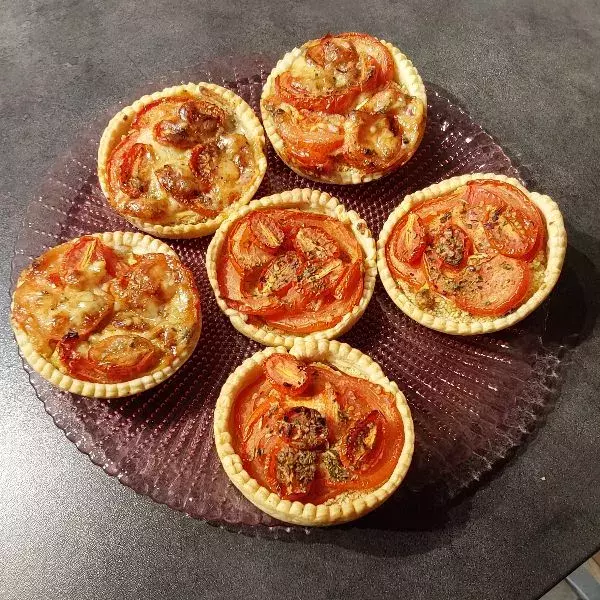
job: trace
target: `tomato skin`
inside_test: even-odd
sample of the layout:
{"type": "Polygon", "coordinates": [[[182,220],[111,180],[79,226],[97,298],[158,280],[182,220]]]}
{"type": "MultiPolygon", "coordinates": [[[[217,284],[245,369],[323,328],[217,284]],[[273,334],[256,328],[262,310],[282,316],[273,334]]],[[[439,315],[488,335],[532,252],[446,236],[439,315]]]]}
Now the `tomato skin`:
{"type": "Polygon", "coordinates": [[[267,358],[263,365],[264,370],[267,378],[274,388],[282,393],[294,396],[302,394],[306,389],[310,382],[310,378],[306,364],[288,354],[276,353],[267,358]]]}

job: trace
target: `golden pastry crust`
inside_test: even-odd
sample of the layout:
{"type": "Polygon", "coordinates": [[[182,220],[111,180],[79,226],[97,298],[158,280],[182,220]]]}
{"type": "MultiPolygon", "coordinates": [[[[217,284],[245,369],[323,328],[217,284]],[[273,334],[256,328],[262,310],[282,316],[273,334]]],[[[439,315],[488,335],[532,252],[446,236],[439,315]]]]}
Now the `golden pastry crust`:
{"type": "MultiPolygon", "coordinates": [[[[198,342],[201,331],[201,312],[199,312],[199,319],[193,334],[185,346],[178,349],[178,355],[172,363],[158,370],[129,381],[114,383],[101,383],[79,380],[61,371],[35,349],[28,335],[12,317],[11,325],[22,356],[36,372],[56,386],[66,391],[85,396],[100,398],[116,398],[136,394],[154,387],[175,373],[192,354],[198,342]]],[[[118,231],[92,234],[112,249],[127,247],[136,254],[161,253],[171,256],[179,260],[177,254],[164,242],[138,232],[122,232],[118,231]]],[[[22,284],[22,274],[16,287],[22,284]]]]}
{"type": "Polygon", "coordinates": [[[108,165],[111,153],[124,136],[128,133],[131,124],[137,113],[147,105],[157,100],[182,94],[188,94],[201,99],[206,91],[217,96],[227,108],[229,113],[235,116],[239,128],[247,138],[255,163],[255,175],[245,187],[239,199],[227,207],[218,215],[212,218],[208,217],[202,222],[191,224],[181,223],[167,224],[151,223],[126,214],[121,215],[139,229],[162,238],[192,238],[204,236],[213,233],[227,216],[238,207],[248,203],[253,197],[261,182],[266,171],[267,164],[265,152],[265,137],[263,128],[253,110],[245,101],[230,90],[211,83],[189,83],[184,85],[170,87],[143,97],[118,112],[110,121],[101,138],[98,154],[98,175],[101,189],[110,203],[112,198],[109,183],[108,165]]]}
{"type": "Polygon", "coordinates": [[[236,329],[248,337],[262,344],[270,346],[283,346],[290,348],[298,340],[310,337],[321,339],[332,339],[341,335],[350,329],[363,314],[373,294],[377,272],[375,243],[366,224],[355,211],[347,211],[337,199],[322,191],[306,188],[291,190],[254,200],[248,205],[241,208],[233,214],[220,226],[208,247],[206,261],[208,276],[218,304],[236,329]],[[267,207],[294,208],[324,214],[335,218],[349,226],[357,239],[364,253],[364,289],[359,303],[335,326],[322,331],[304,335],[292,335],[279,331],[265,324],[260,326],[250,323],[248,316],[228,306],[221,294],[217,278],[217,260],[222,251],[229,231],[237,220],[254,210],[267,207]]]}
{"type": "MultiPolygon", "coordinates": [[[[297,47],[283,56],[272,70],[266,81],[261,97],[261,112],[264,128],[271,143],[276,152],[285,164],[296,173],[313,181],[337,184],[356,184],[363,183],[378,179],[393,172],[395,169],[378,172],[365,172],[353,167],[348,167],[345,171],[317,177],[306,173],[300,168],[290,163],[286,156],[285,144],[278,133],[272,116],[265,106],[265,101],[274,94],[275,79],[279,75],[288,70],[294,61],[302,52],[302,47],[297,47]]],[[[417,70],[409,59],[397,48],[385,40],[379,40],[391,52],[395,65],[395,81],[401,85],[409,95],[418,98],[423,104],[423,117],[418,139],[414,145],[413,151],[403,165],[414,155],[422,139],[426,122],[427,100],[425,87],[417,70]]]]}
{"type": "Polygon", "coordinates": [[[449,334],[460,335],[473,335],[498,331],[511,326],[522,320],[540,305],[550,293],[559,278],[567,246],[567,238],[562,216],[559,207],[550,197],[529,191],[516,179],[497,174],[483,173],[477,173],[450,178],[406,196],[399,206],[391,213],[381,231],[377,244],[377,264],[380,277],[387,292],[396,305],[408,316],[426,327],[449,334]],[[547,231],[546,264],[540,284],[532,296],[513,312],[505,316],[496,318],[479,318],[471,316],[468,321],[440,317],[425,311],[411,301],[392,276],[386,260],[385,249],[392,231],[400,219],[414,207],[425,201],[448,193],[473,180],[486,180],[484,179],[506,182],[518,188],[538,207],[544,218],[547,231]]]}
{"type": "Polygon", "coordinates": [[[214,433],[217,452],[228,477],[247,499],[264,512],[277,519],[290,523],[307,526],[329,526],[350,521],[363,516],[380,505],[399,487],[409,468],[414,448],[414,429],[409,407],[404,396],[395,382],[391,382],[384,374],[379,365],[366,355],[346,344],[335,341],[310,339],[297,341],[289,353],[298,358],[327,363],[352,376],[366,379],[380,386],[393,395],[404,426],[404,445],[393,473],[384,484],[373,490],[342,494],[322,504],[303,503],[283,499],[259,484],[244,470],[241,458],[234,450],[230,430],[231,412],[237,394],[256,377],[265,359],[272,354],[288,352],[284,347],[265,349],[248,358],[229,376],[222,389],[215,408],[214,419],[214,433]]]}

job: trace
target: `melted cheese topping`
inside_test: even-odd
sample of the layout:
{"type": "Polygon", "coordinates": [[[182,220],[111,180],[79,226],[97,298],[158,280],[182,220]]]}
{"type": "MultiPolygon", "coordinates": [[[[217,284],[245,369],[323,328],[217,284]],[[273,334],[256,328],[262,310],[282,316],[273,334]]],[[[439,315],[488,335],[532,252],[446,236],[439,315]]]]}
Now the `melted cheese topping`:
{"type": "Polygon", "coordinates": [[[241,197],[243,193],[252,183],[258,170],[244,126],[221,96],[204,89],[201,96],[182,95],[172,98],[162,99],[161,104],[151,109],[135,124],[145,109],[139,112],[127,134],[111,153],[108,167],[109,173],[110,201],[119,212],[153,223],[166,225],[199,224],[215,216],[241,197]],[[180,147],[157,139],[156,128],[163,120],[182,127],[187,125],[180,115],[180,108],[187,101],[207,103],[218,108],[226,117],[216,136],[209,132],[203,139],[200,135],[190,147],[180,147]],[[210,159],[213,154],[217,156],[210,170],[208,186],[202,185],[195,198],[182,198],[161,184],[160,170],[170,166],[193,186],[198,180],[191,167],[196,148],[200,148],[201,161],[210,159]],[[127,153],[133,144],[143,144],[148,150],[150,157],[143,173],[143,193],[139,196],[131,195],[130,190],[119,181],[120,177],[127,179],[124,169],[127,153]]]}
{"type": "Polygon", "coordinates": [[[58,246],[45,253],[21,274],[13,299],[12,319],[27,335],[35,349],[58,369],[76,378],[91,381],[125,381],[164,368],[193,344],[199,327],[200,311],[199,296],[192,276],[175,256],[156,253],[143,254],[128,246],[108,247],[94,237],[86,236],[58,246]],[[135,364],[140,345],[147,359],[143,366],[135,364]],[[111,350],[111,343],[119,350],[118,354],[111,350]]]}

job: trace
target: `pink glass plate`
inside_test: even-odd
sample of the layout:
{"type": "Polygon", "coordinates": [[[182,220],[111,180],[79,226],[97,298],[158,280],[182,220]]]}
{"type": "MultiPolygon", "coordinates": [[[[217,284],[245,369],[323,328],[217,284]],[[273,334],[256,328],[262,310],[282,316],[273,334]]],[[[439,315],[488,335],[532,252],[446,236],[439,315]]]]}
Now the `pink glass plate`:
{"type": "MultiPolygon", "coordinates": [[[[416,449],[413,463],[402,490],[371,516],[353,525],[395,528],[406,519],[408,507],[441,504],[471,485],[521,443],[549,407],[558,382],[557,369],[565,354],[561,336],[547,335],[551,313],[548,303],[517,327],[497,334],[462,339],[431,331],[413,322],[397,309],[379,283],[364,317],[343,340],[372,356],[405,393],[412,409],[416,432],[416,449]]],[[[173,241],[172,245],[194,273],[202,296],[203,333],[195,354],[175,376],[153,390],[129,399],[103,401],[61,392],[26,367],[36,392],[59,428],[95,463],[132,489],[189,515],[238,530],[279,536],[304,530],[284,526],[256,509],[232,486],[221,467],[213,445],[212,413],[220,388],[231,371],[261,346],[236,332],[216,305],[206,276],[204,258],[209,239],[173,241]]],[[[428,85],[428,121],[424,139],[415,157],[395,174],[373,183],[357,186],[320,185],[365,218],[376,237],[389,213],[406,194],[454,175],[479,171],[520,176],[499,145],[437,86],[428,85]]],[[[96,173],[96,155],[99,136],[111,114],[89,128],[43,184],[41,194],[31,202],[16,245],[12,274],[13,286],[21,269],[47,248],[85,233],[132,228],[108,208],[99,188],[96,173]]],[[[215,61],[210,71],[192,68],[146,86],[128,100],[181,81],[214,81],[232,89],[258,110],[261,87],[274,61],[259,57],[215,61]]],[[[316,186],[286,168],[269,146],[269,167],[257,197],[296,187],[316,186]]]]}

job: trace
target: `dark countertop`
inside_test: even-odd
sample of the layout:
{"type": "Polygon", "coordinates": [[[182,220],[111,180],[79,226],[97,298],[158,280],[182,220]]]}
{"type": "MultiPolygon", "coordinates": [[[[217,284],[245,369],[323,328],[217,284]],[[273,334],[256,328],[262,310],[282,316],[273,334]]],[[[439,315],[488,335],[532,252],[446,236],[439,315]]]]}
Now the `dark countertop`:
{"type": "Polygon", "coordinates": [[[8,324],[8,294],[2,293],[0,399],[0,596],[6,600],[112,599],[309,597],[317,599],[396,597],[419,598],[535,598],[591,554],[600,544],[600,413],[598,409],[600,338],[594,319],[597,311],[600,222],[598,212],[600,8],[596,0],[539,3],[534,0],[432,2],[427,0],[342,2],[224,2],[5,1],[1,3],[0,35],[1,211],[4,227],[0,242],[2,281],[8,282],[13,243],[27,204],[50,166],[88,120],[94,120],[150,79],[219,55],[258,51],[277,54],[328,30],[365,30],[396,43],[413,59],[423,77],[451,91],[524,167],[530,186],[555,198],[563,209],[570,240],[566,266],[585,299],[587,328],[569,364],[560,396],[542,428],[516,456],[434,522],[394,531],[348,528],[329,541],[278,542],[234,534],[196,521],[137,495],[101,471],[64,438],[35,397],[22,368],[8,324]]]}

